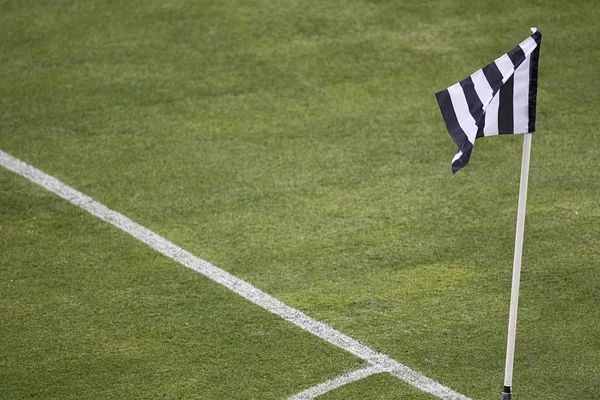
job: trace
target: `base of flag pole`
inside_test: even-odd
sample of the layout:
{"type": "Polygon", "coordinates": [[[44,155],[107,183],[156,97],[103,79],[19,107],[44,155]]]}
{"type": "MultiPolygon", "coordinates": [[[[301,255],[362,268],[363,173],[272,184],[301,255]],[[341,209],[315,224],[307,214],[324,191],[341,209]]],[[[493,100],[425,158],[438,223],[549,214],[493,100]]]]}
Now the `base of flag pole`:
{"type": "Polygon", "coordinates": [[[504,385],[504,389],[502,395],[502,400],[511,400],[512,398],[511,387],[505,386],[504,385]]]}

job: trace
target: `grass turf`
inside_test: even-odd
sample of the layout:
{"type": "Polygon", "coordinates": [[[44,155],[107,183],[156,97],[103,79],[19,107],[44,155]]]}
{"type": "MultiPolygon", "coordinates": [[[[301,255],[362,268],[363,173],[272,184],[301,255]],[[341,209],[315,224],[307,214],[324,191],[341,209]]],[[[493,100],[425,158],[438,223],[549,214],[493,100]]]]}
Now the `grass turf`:
{"type": "MultiPolygon", "coordinates": [[[[455,148],[445,129],[432,93],[452,84],[513,47],[536,25],[544,35],[541,53],[537,132],[533,144],[514,388],[521,398],[597,398],[600,357],[598,294],[599,151],[597,107],[598,9],[593,1],[563,2],[456,2],[172,1],[97,1],[26,2],[0,1],[0,109],[0,148],[27,161],[193,252],[311,315],[475,399],[498,398],[502,377],[522,137],[489,138],[478,141],[470,165],[452,178],[449,163],[455,148]]],[[[237,391],[242,398],[281,398],[357,366],[357,361],[330,349],[334,361],[314,357],[324,345],[283,325],[202,280],[47,195],[33,205],[36,189],[6,172],[0,174],[3,189],[2,258],[4,289],[0,295],[7,314],[3,370],[11,371],[2,392],[23,398],[56,394],[55,381],[82,397],[104,395],[152,397],[159,385],[169,386],[173,397],[220,398],[237,391]],[[125,319],[151,330],[173,331],[178,340],[160,354],[161,341],[150,343],[151,360],[124,360],[110,321],[122,319],[122,305],[144,296],[148,307],[177,312],[180,323],[154,318],[134,307],[125,319]],[[71,302],[76,311],[68,333],[60,327],[61,303],[90,271],[112,263],[124,272],[96,276],[121,287],[124,297],[115,304],[89,281],[84,299],[71,302]],[[63,339],[83,336],[91,330],[118,360],[101,357],[97,346],[83,339],[50,373],[33,373],[42,359],[52,359],[58,351],[47,344],[34,353],[31,346],[51,334],[63,339]],[[205,346],[178,369],[180,376],[160,369],[194,341],[177,327],[203,321],[205,346]],[[277,348],[247,339],[251,323],[274,328],[273,339],[294,347],[293,361],[282,360],[277,348]],[[32,301],[46,303],[56,306],[51,315],[36,316],[15,305],[32,301]],[[91,370],[69,368],[73,356],[108,373],[101,379],[91,370]],[[279,383],[284,368],[307,371],[285,383],[279,383]],[[33,274],[19,286],[8,284],[13,274],[33,274]],[[250,355],[272,360],[238,368],[250,355]],[[214,371],[216,379],[201,373],[193,383],[186,381],[197,369],[214,371]],[[170,291],[174,303],[163,305],[160,291],[170,291]],[[178,278],[195,282],[186,288],[174,286],[178,278]],[[132,275],[143,282],[128,292],[132,275]],[[106,313],[99,325],[91,324],[99,311],[106,313]],[[75,382],[91,379],[92,384],[80,390],[75,382]],[[266,373],[262,389],[255,368],[266,373]],[[300,358],[311,365],[296,368],[300,358]]],[[[357,384],[353,397],[409,396],[399,383],[396,395],[384,387],[392,379],[375,376],[357,384]]],[[[142,331],[140,342],[152,340],[151,332],[142,331]]]]}

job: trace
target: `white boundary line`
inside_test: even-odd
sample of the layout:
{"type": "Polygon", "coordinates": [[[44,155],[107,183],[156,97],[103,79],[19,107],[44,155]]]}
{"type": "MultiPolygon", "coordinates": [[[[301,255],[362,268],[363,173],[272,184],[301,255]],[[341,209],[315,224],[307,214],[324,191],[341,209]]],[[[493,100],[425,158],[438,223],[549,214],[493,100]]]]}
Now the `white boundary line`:
{"type": "Polygon", "coordinates": [[[386,372],[379,366],[376,365],[353,371],[344,375],[339,376],[330,380],[310,388],[287,399],[288,400],[311,400],[330,391],[342,386],[367,377],[377,373],[386,372]]]}
{"type": "Polygon", "coordinates": [[[222,285],[253,303],[312,334],[358,357],[372,365],[399,378],[424,391],[444,400],[471,400],[465,396],[415,371],[384,354],[379,353],[367,346],[287,305],[241,279],[199,258],[123,215],[110,209],[55,178],[16,158],[0,150],[0,165],[22,176],[95,216],[127,233],[162,254],[222,285]]]}

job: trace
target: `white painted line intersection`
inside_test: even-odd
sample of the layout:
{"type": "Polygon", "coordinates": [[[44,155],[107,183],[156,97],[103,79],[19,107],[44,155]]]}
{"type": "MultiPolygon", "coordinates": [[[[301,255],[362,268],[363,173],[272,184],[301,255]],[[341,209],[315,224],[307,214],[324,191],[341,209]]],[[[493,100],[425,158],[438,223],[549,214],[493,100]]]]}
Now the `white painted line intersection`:
{"type": "Polygon", "coordinates": [[[380,367],[375,365],[364,368],[342,375],[310,388],[287,399],[288,400],[311,400],[321,395],[345,385],[361,379],[363,379],[377,373],[387,372],[380,367]]]}
{"type": "Polygon", "coordinates": [[[355,377],[361,378],[377,372],[387,372],[419,389],[443,400],[470,400],[469,398],[412,369],[385,355],[380,353],[325,324],[316,320],[269,295],[245,281],[197,257],[157,234],[138,224],[122,214],[112,210],[55,178],[16,158],[0,150],[0,165],[42,187],[95,216],[127,233],[162,254],[222,285],[253,303],[312,334],[368,362],[371,366],[335,379],[333,385],[355,377]]]}

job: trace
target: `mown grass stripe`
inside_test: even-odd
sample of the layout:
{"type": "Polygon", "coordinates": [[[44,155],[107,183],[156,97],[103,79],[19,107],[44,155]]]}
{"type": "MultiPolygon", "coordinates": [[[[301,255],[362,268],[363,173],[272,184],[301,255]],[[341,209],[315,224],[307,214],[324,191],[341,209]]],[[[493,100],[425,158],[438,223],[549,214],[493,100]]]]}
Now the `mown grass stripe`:
{"type": "Polygon", "coordinates": [[[467,397],[415,371],[393,359],[370,348],[325,324],[314,319],[267,294],[243,280],[199,258],[123,215],[111,209],[53,177],[18,159],[0,150],[0,165],[22,176],[95,216],[127,233],[162,254],[222,285],[253,303],[312,334],[336,346],[353,354],[383,371],[389,372],[419,389],[445,400],[469,400],[467,397]]]}

